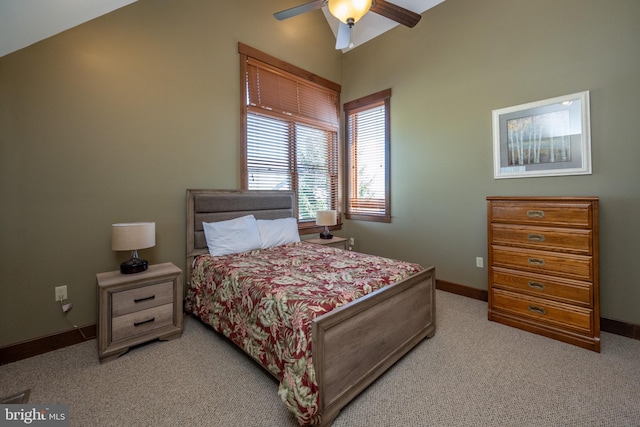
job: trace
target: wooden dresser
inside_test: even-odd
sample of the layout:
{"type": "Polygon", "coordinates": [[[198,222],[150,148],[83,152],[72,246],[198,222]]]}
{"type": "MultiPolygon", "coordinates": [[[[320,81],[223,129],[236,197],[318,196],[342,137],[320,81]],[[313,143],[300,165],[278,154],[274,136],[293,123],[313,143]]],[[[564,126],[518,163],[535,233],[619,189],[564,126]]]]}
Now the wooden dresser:
{"type": "Polygon", "coordinates": [[[599,352],[600,348],[598,214],[598,197],[487,197],[488,239],[488,319],[599,352]]]}

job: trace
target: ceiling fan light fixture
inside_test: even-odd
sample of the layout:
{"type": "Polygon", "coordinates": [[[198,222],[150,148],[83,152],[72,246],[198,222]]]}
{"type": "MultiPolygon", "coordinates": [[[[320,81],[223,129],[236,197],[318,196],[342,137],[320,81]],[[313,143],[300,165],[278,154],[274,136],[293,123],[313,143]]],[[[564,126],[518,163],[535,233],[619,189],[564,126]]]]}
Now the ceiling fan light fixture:
{"type": "Polygon", "coordinates": [[[331,14],[343,23],[352,25],[364,16],[369,10],[372,4],[371,0],[328,0],[328,8],[331,14]]]}

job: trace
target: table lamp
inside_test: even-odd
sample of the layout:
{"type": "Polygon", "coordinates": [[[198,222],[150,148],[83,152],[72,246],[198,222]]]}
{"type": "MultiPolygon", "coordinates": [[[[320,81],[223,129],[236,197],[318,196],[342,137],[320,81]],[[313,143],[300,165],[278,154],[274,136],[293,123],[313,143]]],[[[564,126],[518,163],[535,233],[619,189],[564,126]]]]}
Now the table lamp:
{"type": "Polygon", "coordinates": [[[323,231],[321,232],[319,237],[322,239],[332,239],[333,237],[328,228],[328,226],[332,226],[337,224],[337,210],[321,210],[317,211],[316,222],[317,225],[320,225],[325,227],[323,231]]]}
{"type": "Polygon", "coordinates": [[[155,246],[155,222],[141,222],[137,223],[124,223],[112,224],[112,250],[117,251],[131,251],[131,258],[120,265],[120,271],[124,274],[129,274],[141,272],[147,270],[148,266],[148,261],[138,258],[138,250],[148,248],[155,246]]]}

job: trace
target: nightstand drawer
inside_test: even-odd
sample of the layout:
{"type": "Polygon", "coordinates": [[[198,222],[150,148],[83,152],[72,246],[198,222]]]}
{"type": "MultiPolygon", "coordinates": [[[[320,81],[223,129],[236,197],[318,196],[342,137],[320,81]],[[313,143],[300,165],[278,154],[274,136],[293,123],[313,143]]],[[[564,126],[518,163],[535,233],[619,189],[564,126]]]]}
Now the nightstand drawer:
{"type": "Polygon", "coordinates": [[[310,239],[305,240],[305,242],[321,245],[335,247],[346,250],[347,248],[348,239],[340,237],[335,236],[331,239],[322,239],[318,238],[310,239]]]}
{"type": "Polygon", "coordinates": [[[161,305],[169,304],[173,302],[173,281],[169,281],[161,283],[113,293],[112,298],[112,316],[115,317],[147,309],[153,307],[161,305]]]}
{"type": "Polygon", "coordinates": [[[112,341],[118,341],[141,334],[169,325],[173,324],[173,304],[170,303],[117,317],[112,318],[112,341]]]}
{"type": "Polygon", "coordinates": [[[514,224],[491,224],[491,236],[493,244],[500,245],[527,247],[542,250],[547,250],[577,253],[587,255],[591,255],[592,247],[592,231],[587,229],[568,229],[512,225],[514,224]]]}
{"type": "Polygon", "coordinates": [[[516,269],[521,269],[544,274],[558,274],[582,280],[592,280],[593,276],[593,257],[544,251],[527,250],[516,248],[496,246],[491,246],[492,261],[495,266],[499,266],[516,269]]]}
{"type": "Polygon", "coordinates": [[[514,314],[520,317],[555,325],[564,328],[571,328],[582,332],[593,333],[592,314],[592,310],[588,309],[555,302],[535,297],[531,297],[494,288],[492,291],[493,309],[496,311],[502,311],[514,314]]]}

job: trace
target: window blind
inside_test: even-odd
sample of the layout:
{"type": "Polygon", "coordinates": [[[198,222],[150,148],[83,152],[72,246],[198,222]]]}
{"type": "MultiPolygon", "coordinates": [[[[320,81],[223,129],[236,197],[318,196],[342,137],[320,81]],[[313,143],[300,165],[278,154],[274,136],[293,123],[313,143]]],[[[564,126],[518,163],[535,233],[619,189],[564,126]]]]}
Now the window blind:
{"type": "MultiPolygon", "coordinates": [[[[247,55],[241,55],[244,82],[243,105],[245,125],[243,131],[243,188],[267,190],[294,190],[297,195],[299,228],[315,228],[316,210],[339,209],[339,157],[338,140],[339,118],[339,93],[334,84],[318,84],[319,77],[309,78],[309,74],[259,52],[260,59],[247,55]]],[[[240,53],[254,53],[258,51],[240,45],[240,53]]]]}
{"type": "Polygon", "coordinates": [[[388,130],[389,122],[388,100],[390,96],[390,90],[381,93],[345,104],[348,170],[348,182],[346,214],[349,219],[365,219],[386,222],[390,221],[389,196],[389,134],[388,130]]]}
{"type": "Polygon", "coordinates": [[[247,59],[247,77],[248,95],[247,104],[250,111],[259,112],[275,116],[284,116],[296,121],[315,125],[337,131],[339,126],[338,115],[338,93],[304,81],[289,73],[284,72],[252,58],[247,59]]]}

